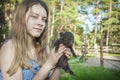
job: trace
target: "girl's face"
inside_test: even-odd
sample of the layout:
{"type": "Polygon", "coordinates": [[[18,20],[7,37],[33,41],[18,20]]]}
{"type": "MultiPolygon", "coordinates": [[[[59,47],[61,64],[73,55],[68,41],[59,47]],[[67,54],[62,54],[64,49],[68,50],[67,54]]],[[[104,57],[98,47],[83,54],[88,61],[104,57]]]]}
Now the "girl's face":
{"type": "Polygon", "coordinates": [[[33,5],[32,8],[30,8],[26,14],[25,20],[26,24],[26,27],[28,35],[34,37],[32,38],[36,37],[39,37],[41,35],[45,28],[46,24],[47,17],[47,13],[45,9],[39,4],[35,4],[37,5],[33,5]]]}

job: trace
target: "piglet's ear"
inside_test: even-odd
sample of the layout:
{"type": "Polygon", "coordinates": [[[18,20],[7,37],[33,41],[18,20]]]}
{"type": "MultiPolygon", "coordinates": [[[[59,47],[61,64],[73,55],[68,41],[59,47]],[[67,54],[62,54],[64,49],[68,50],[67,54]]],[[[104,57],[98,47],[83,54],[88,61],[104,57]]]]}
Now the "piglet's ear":
{"type": "Polygon", "coordinates": [[[64,33],[62,32],[60,32],[60,37],[62,37],[64,33]]]}

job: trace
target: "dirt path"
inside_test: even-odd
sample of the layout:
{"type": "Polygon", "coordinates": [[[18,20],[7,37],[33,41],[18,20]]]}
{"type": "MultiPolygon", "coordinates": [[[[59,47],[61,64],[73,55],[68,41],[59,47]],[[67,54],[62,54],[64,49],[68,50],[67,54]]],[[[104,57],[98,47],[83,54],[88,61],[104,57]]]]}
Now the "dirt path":
{"type": "MultiPolygon", "coordinates": [[[[120,71],[120,57],[116,57],[110,56],[112,57],[104,57],[104,67],[107,68],[118,70],[120,71]]],[[[100,66],[100,58],[98,57],[91,57],[87,59],[86,63],[90,66],[100,66]]]]}

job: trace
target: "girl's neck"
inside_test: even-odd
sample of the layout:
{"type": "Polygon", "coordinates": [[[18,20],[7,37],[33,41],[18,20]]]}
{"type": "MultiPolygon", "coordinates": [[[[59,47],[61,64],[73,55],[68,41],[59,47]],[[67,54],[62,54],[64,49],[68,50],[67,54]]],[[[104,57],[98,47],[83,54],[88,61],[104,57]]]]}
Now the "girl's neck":
{"type": "Polygon", "coordinates": [[[36,58],[36,50],[34,45],[33,38],[29,36],[28,39],[28,48],[27,52],[30,59],[35,60],[36,58]]]}
{"type": "Polygon", "coordinates": [[[28,37],[28,49],[33,49],[34,47],[33,37],[29,36],[28,37]]]}

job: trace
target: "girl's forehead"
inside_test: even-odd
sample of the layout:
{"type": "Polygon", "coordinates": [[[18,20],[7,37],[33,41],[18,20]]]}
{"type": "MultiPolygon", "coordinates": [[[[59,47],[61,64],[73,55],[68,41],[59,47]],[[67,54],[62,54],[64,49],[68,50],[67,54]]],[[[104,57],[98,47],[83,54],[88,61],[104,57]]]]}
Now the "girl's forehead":
{"type": "Polygon", "coordinates": [[[42,15],[46,17],[47,16],[47,12],[46,11],[40,4],[35,4],[37,5],[33,5],[31,8],[31,11],[33,14],[42,15]]]}

